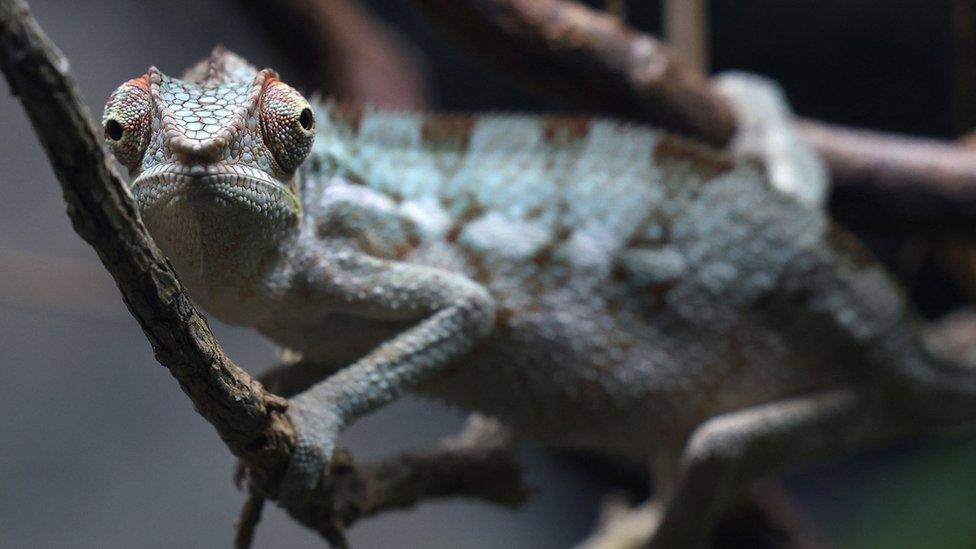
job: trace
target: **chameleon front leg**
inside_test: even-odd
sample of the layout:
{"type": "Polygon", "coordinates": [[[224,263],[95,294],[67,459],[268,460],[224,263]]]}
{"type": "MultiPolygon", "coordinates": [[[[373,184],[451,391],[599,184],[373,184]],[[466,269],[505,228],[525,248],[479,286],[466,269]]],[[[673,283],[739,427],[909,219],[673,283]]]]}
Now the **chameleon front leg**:
{"type": "Polygon", "coordinates": [[[494,324],[494,302],[485,288],[461,275],[417,265],[384,261],[367,256],[341,257],[323,270],[312,269],[306,275],[313,292],[309,305],[321,301],[328,310],[379,320],[417,320],[415,325],[379,346],[357,361],[291,399],[288,413],[298,432],[298,443],[281,488],[280,500],[287,505],[300,504],[308,499],[318,482],[333,452],[336,437],[343,428],[363,415],[395,399],[406,389],[417,385],[471,349],[491,331],[494,324]]]}

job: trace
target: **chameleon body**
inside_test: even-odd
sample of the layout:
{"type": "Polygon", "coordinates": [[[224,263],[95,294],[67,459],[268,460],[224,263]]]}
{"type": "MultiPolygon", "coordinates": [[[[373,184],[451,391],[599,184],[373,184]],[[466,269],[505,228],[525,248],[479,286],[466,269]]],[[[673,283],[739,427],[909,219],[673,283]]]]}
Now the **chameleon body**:
{"type": "MultiPolygon", "coordinates": [[[[852,446],[839,418],[872,399],[925,409],[928,415],[954,418],[972,413],[973,378],[964,370],[943,370],[922,346],[904,296],[884,271],[818,209],[772,188],[761,165],[643,126],[597,119],[496,115],[464,117],[350,108],[331,102],[311,104],[267,70],[258,72],[238,57],[219,49],[180,80],[153,69],[117,89],[105,109],[105,135],[120,161],[129,167],[142,217],[197,302],[224,322],[253,327],[304,358],[302,381],[278,388],[292,397],[289,411],[301,439],[281,496],[286,504],[298,504],[314,488],[342,427],[410,389],[492,417],[519,433],[552,447],[587,448],[663,465],[659,470],[663,512],[655,543],[662,547],[701,544],[711,523],[744,479],[730,473],[753,448],[811,448],[805,453],[750,462],[756,475],[852,446]],[[700,483],[732,482],[730,490],[701,490],[700,483]],[[936,394],[937,407],[922,404],[936,394]]],[[[860,443],[894,434],[881,420],[860,443]]]]}

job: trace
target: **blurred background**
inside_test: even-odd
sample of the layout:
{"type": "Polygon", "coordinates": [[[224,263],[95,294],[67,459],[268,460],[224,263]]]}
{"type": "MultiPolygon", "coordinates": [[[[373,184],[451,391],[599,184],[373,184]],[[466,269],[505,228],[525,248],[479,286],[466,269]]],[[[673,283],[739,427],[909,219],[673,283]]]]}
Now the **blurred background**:
{"type": "MultiPolygon", "coordinates": [[[[233,459],[210,426],[197,416],[166,370],[156,364],[148,344],[92,250],[72,232],[58,186],[18,102],[7,94],[0,101],[0,353],[0,546],[143,547],[227,547],[243,496],[231,483],[233,459]]],[[[762,73],[782,83],[797,113],[823,120],[892,131],[955,139],[976,125],[976,2],[969,0],[718,0],[711,2],[710,42],[713,71],[734,68],[762,73]]],[[[976,437],[962,433],[911,441],[796,472],[783,482],[804,527],[824,546],[976,548],[976,437]]],[[[108,94],[121,82],[142,74],[150,63],[175,76],[220,42],[258,65],[276,67],[285,79],[308,92],[321,76],[275,38],[287,22],[258,15],[255,1],[32,0],[33,14],[70,60],[82,93],[97,117],[108,94]]],[[[363,521],[351,530],[355,547],[565,547],[584,537],[593,525],[600,498],[611,483],[577,461],[556,459],[528,446],[524,452],[536,496],[523,510],[509,511],[470,501],[437,502],[363,521]]],[[[455,47],[402,0],[363,1],[406,40],[397,49],[416,64],[410,89],[387,89],[389,101],[460,111],[492,110],[542,111],[562,108],[525,92],[506,78],[455,47]]],[[[863,237],[903,280],[923,313],[932,319],[966,303],[972,291],[940,241],[861,233],[863,237]]],[[[462,415],[438,405],[408,398],[357,424],[342,440],[361,460],[428,444],[460,427],[462,415]]],[[[221,341],[238,363],[257,373],[275,362],[274,350],[251,331],[213,324],[221,341]]],[[[318,547],[323,542],[270,506],[257,532],[257,546],[318,547]]],[[[643,30],[659,32],[661,8],[658,1],[630,1],[628,20],[643,30]]]]}

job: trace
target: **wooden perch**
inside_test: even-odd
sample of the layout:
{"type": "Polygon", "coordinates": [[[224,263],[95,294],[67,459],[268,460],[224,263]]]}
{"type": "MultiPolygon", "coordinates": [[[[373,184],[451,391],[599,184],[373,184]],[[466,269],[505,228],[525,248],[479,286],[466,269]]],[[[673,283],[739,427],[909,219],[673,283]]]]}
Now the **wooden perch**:
{"type": "MultiPolygon", "coordinates": [[[[163,254],[156,247],[145,228],[125,184],[103,149],[101,132],[93,122],[69,73],[67,60],[41,30],[22,0],[0,0],[0,68],[26,111],[60,183],[75,231],[93,246],[120,289],[129,310],[139,322],[160,363],[169,369],[202,417],[210,421],[230,450],[245,463],[249,487],[258,497],[248,500],[240,525],[238,543],[248,544],[261,508],[260,497],[274,497],[295,445],[295,431],[285,412],[287,400],[270,393],[230,359],[220,347],[202,315],[195,308],[163,254]]],[[[288,509],[292,516],[336,544],[344,543],[344,528],[359,518],[390,508],[407,506],[429,497],[468,495],[508,505],[522,501],[526,493],[515,458],[499,451],[498,436],[478,439],[418,456],[404,456],[378,464],[356,467],[346,453],[340,451],[330,467],[332,473],[317,490],[307,508],[288,509]]]]}
{"type": "Polygon", "coordinates": [[[69,73],[69,63],[39,28],[22,0],[0,0],[0,68],[22,103],[61,185],[75,231],[93,246],[115,280],[131,313],[139,322],[159,362],[167,367],[193,402],[197,411],[213,425],[233,453],[274,475],[281,473],[294,444],[294,433],[283,411],[286,401],[265,392],[248,374],[234,364],[220,348],[202,315],[196,310],[162,253],[155,246],[140,219],[136,207],[124,183],[104,151],[100,129],[93,123],[69,73]]]}

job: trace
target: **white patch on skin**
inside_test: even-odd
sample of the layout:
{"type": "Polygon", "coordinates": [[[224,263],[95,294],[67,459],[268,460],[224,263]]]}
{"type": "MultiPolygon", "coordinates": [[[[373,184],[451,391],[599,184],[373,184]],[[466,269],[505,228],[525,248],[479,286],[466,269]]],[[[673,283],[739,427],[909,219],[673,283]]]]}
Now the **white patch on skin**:
{"type": "Polygon", "coordinates": [[[414,113],[395,113],[371,112],[363,116],[359,133],[355,138],[359,149],[351,159],[367,181],[381,191],[396,195],[408,200],[435,195],[444,187],[444,167],[439,164],[439,159],[423,148],[423,115],[414,113]]]}
{"type": "Polygon", "coordinates": [[[763,162],[772,187],[809,207],[822,208],[825,202],[829,184],[829,178],[826,168],[820,158],[799,136],[793,128],[793,116],[783,90],[774,81],[748,73],[728,72],[718,76],[715,80],[717,88],[729,101],[736,113],[739,128],[729,148],[739,156],[757,158],[763,162]]]}
{"type": "Polygon", "coordinates": [[[429,196],[415,201],[405,201],[399,207],[401,215],[415,223],[419,232],[425,240],[443,237],[451,227],[452,222],[448,213],[433,196],[429,196]]]}
{"type": "Polygon", "coordinates": [[[581,229],[575,230],[570,238],[557,250],[556,257],[564,261],[574,269],[583,270],[590,270],[597,269],[603,271],[609,269],[613,263],[612,259],[622,243],[620,238],[609,231],[598,223],[589,223],[581,229]]]}
{"type": "Polygon", "coordinates": [[[573,170],[565,192],[566,201],[571,207],[564,222],[570,226],[580,226],[593,222],[600,223],[613,233],[619,235],[630,235],[645,217],[649,206],[663,201],[664,191],[660,169],[653,165],[653,152],[660,137],[659,133],[643,128],[610,121],[598,121],[592,125],[583,150],[573,170]]]}
{"type": "Polygon", "coordinates": [[[687,271],[687,261],[677,248],[673,246],[662,246],[657,248],[644,248],[629,250],[623,253],[620,259],[621,266],[629,273],[636,285],[647,285],[668,283],[680,278],[687,271]]]}
{"type": "Polygon", "coordinates": [[[484,254],[514,260],[525,260],[530,258],[550,241],[551,236],[548,230],[536,223],[512,220],[497,212],[490,212],[469,223],[460,234],[458,241],[463,245],[484,254]]]}
{"type": "Polygon", "coordinates": [[[463,212],[475,203],[487,209],[500,212],[512,219],[523,218],[532,210],[550,211],[556,202],[556,185],[551,184],[556,172],[549,162],[552,158],[544,141],[544,133],[541,124],[536,119],[507,116],[489,116],[479,120],[473,130],[463,162],[447,183],[446,194],[453,198],[452,207],[456,213],[463,212]]]}
{"type": "Polygon", "coordinates": [[[396,208],[396,204],[390,197],[370,188],[359,185],[353,185],[340,178],[334,178],[333,183],[325,187],[321,194],[319,207],[323,208],[332,203],[339,202],[351,202],[382,213],[393,213],[396,208]]]}

